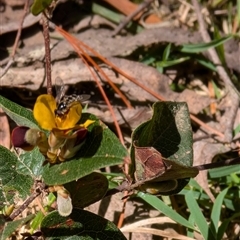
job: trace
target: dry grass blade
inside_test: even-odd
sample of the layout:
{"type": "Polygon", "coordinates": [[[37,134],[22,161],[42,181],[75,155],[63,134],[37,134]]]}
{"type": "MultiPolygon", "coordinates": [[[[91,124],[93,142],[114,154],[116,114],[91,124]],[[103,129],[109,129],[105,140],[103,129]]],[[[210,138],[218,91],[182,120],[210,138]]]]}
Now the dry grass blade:
{"type": "MultiPolygon", "coordinates": [[[[169,239],[187,240],[194,240],[194,238],[192,238],[173,232],[169,232],[164,230],[160,230],[152,228],[143,227],[139,227],[137,228],[129,228],[127,232],[144,233],[149,234],[157,235],[158,236],[165,237],[169,239]]],[[[125,231],[121,229],[124,233],[125,232],[127,231],[125,231]]]]}
{"type": "Polygon", "coordinates": [[[130,228],[143,226],[145,225],[154,224],[158,223],[156,224],[171,223],[176,223],[175,221],[167,217],[157,217],[155,218],[150,218],[142,220],[139,221],[134,223],[127,226],[125,226],[122,228],[121,229],[127,230],[130,226],[130,228]]]}

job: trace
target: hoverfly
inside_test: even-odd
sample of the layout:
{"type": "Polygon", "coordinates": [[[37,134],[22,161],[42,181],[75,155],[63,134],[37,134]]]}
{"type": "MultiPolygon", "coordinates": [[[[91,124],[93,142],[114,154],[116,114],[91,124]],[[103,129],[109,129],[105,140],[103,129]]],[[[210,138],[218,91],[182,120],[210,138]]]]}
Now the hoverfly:
{"type": "Polygon", "coordinates": [[[56,82],[59,82],[61,85],[61,87],[59,91],[57,91],[57,98],[56,96],[57,107],[54,112],[57,117],[63,118],[68,112],[71,107],[78,102],[83,103],[81,102],[87,101],[90,97],[91,96],[86,94],[80,95],[75,94],[69,95],[65,95],[65,87],[61,78],[59,77],[57,77],[56,82]]]}

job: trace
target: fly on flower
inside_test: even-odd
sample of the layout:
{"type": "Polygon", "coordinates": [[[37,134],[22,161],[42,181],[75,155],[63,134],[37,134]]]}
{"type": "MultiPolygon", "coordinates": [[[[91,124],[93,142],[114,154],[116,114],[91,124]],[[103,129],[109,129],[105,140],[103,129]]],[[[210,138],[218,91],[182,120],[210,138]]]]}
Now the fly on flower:
{"type": "Polygon", "coordinates": [[[56,99],[57,105],[55,112],[56,117],[64,118],[64,117],[68,112],[69,110],[73,105],[81,103],[88,100],[90,97],[91,96],[86,94],[80,95],[75,94],[69,95],[65,95],[65,87],[61,78],[59,77],[57,77],[56,82],[60,83],[61,87],[59,91],[58,90],[56,99]]]}

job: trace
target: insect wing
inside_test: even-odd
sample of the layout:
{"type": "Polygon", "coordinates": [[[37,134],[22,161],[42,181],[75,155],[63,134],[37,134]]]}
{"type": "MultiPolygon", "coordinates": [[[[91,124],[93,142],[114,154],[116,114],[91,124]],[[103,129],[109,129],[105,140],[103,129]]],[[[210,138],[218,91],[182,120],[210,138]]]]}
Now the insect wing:
{"type": "Polygon", "coordinates": [[[57,93],[56,97],[56,101],[58,105],[59,104],[61,100],[64,96],[66,91],[66,88],[62,79],[58,76],[55,81],[56,95],[57,93]]]}
{"type": "Polygon", "coordinates": [[[82,94],[84,95],[79,95],[79,100],[80,102],[84,102],[88,100],[91,96],[87,94],[82,94]]]}

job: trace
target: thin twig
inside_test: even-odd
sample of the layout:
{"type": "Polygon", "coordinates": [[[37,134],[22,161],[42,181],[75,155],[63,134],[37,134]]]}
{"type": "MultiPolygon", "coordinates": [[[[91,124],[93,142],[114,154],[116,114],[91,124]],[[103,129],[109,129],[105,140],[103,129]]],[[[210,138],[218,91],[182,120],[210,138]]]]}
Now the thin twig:
{"type": "Polygon", "coordinates": [[[9,218],[13,220],[14,219],[27,208],[30,203],[37,197],[40,195],[45,188],[45,184],[41,182],[40,182],[37,188],[36,188],[34,193],[27,199],[26,200],[20,207],[9,216],[9,218]]]}
{"type": "Polygon", "coordinates": [[[217,136],[221,137],[222,139],[224,138],[224,134],[216,130],[200,120],[196,117],[194,115],[190,114],[190,119],[196,123],[204,129],[202,130],[208,134],[215,134],[217,136]]]}
{"type": "Polygon", "coordinates": [[[7,64],[3,70],[1,76],[0,74],[0,78],[1,78],[6,74],[8,70],[14,62],[14,58],[16,53],[16,48],[17,50],[18,45],[21,35],[23,24],[25,18],[28,12],[29,4],[29,0],[27,0],[26,2],[25,0],[24,11],[24,12],[19,24],[19,26],[15,40],[12,52],[10,56],[10,58],[7,64]]]}
{"type": "MultiPolygon", "coordinates": [[[[226,124],[225,139],[229,143],[232,139],[232,132],[234,121],[236,117],[237,111],[239,104],[239,96],[240,96],[237,90],[233,84],[227,73],[222,65],[222,64],[215,49],[214,48],[210,48],[209,50],[208,48],[208,52],[212,61],[216,66],[216,69],[220,77],[223,81],[225,85],[226,89],[228,89],[229,93],[231,97],[232,104],[231,111],[229,111],[229,118],[226,124]]],[[[203,39],[203,41],[207,43],[211,41],[211,39],[206,29],[205,24],[198,1],[199,0],[192,0],[192,4],[194,7],[197,17],[199,25],[199,29],[203,39]]]]}
{"type": "MultiPolygon", "coordinates": [[[[192,166],[191,169],[195,169],[194,168],[200,171],[222,167],[230,166],[235,165],[239,165],[240,163],[240,157],[238,157],[236,158],[227,160],[214,163],[205,164],[196,166],[192,166]]],[[[147,182],[147,180],[144,180],[138,181],[132,184],[132,183],[126,180],[125,180],[117,187],[108,191],[105,197],[108,196],[113,195],[119,192],[127,191],[131,191],[136,188],[137,188],[141,185],[147,182]]],[[[174,179],[172,180],[176,180],[178,179],[174,179]]],[[[161,182],[160,180],[159,182],[161,182]]],[[[167,171],[166,172],[167,174],[167,171]]]]}
{"type": "Polygon", "coordinates": [[[240,157],[237,158],[231,159],[230,159],[223,161],[212,163],[206,164],[195,166],[193,167],[196,168],[200,171],[210,169],[222,167],[235,165],[240,164],[240,157]]]}
{"type": "Polygon", "coordinates": [[[44,38],[45,50],[45,66],[47,82],[47,93],[51,95],[52,95],[52,88],[51,71],[51,59],[50,44],[49,27],[49,21],[44,12],[42,15],[43,34],[44,38]]]}
{"type": "Polygon", "coordinates": [[[138,5],[138,7],[134,10],[136,11],[134,11],[125,18],[124,18],[113,32],[111,36],[113,37],[117,35],[133,18],[141,12],[150,4],[155,0],[143,0],[145,1],[138,5]]]}

